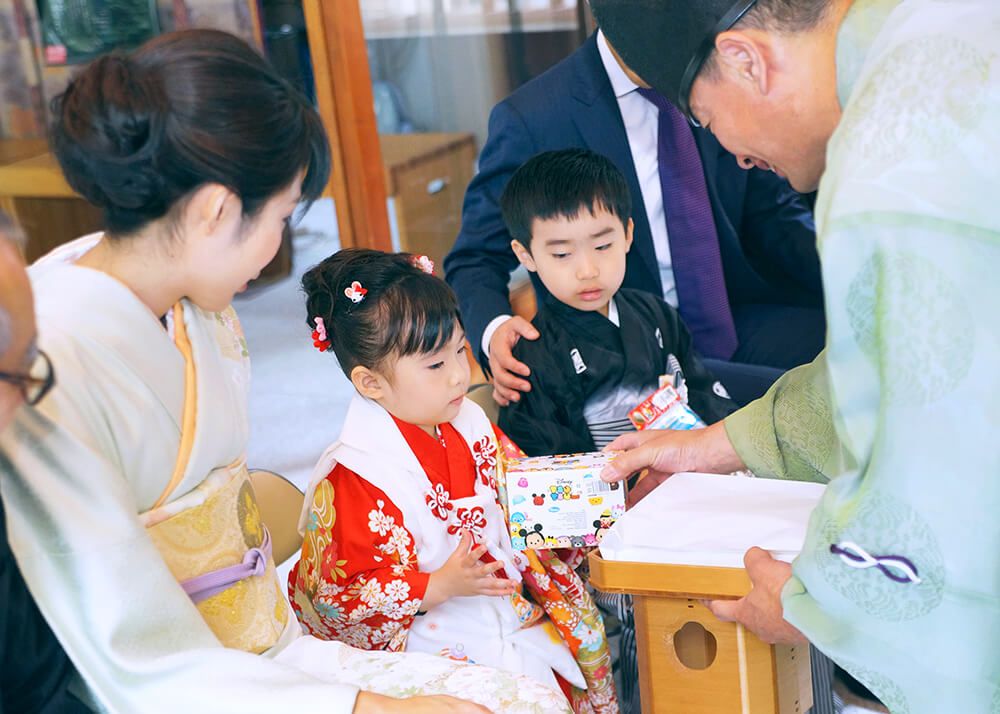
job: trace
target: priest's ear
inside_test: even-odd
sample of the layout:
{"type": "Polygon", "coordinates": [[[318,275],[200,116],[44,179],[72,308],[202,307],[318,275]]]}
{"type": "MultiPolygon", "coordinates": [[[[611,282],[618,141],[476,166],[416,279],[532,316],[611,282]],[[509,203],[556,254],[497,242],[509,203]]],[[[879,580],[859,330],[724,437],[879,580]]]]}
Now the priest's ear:
{"type": "Polygon", "coordinates": [[[375,401],[378,401],[386,396],[386,383],[385,378],[367,367],[359,365],[351,369],[350,379],[357,390],[362,396],[375,401]]]}
{"type": "Polygon", "coordinates": [[[769,69],[768,64],[771,57],[771,49],[767,41],[767,36],[760,33],[751,33],[738,30],[732,30],[720,34],[716,39],[717,63],[724,77],[739,83],[748,83],[761,94],[767,94],[769,90],[769,69]]]}
{"type": "Polygon", "coordinates": [[[518,259],[521,265],[531,272],[537,272],[537,267],[533,258],[529,250],[518,240],[511,240],[511,248],[518,259]]]}

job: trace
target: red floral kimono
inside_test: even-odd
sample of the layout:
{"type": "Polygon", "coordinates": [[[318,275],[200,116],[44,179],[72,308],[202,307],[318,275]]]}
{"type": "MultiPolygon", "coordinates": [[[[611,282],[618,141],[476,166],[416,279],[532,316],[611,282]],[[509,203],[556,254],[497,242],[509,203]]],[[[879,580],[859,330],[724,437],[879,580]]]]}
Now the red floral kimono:
{"type": "Polygon", "coordinates": [[[468,399],[454,422],[440,425],[437,439],[417,427],[395,419],[380,407],[357,396],[353,402],[340,440],[327,451],[317,468],[303,521],[304,537],[302,556],[289,575],[289,597],[304,629],[317,637],[338,640],[358,648],[421,651],[525,673],[565,690],[578,711],[617,712],[602,624],[576,575],[565,564],[512,550],[508,523],[498,500],[498,479],[503,480],[502,434],[468,399]],[[519,593],[507,598],[482,596],[454,598],[425,613],[420,612],[429,577],[456,549],[461,530],[467,530],[489,549],[484,559],[504,561],[503,575],[524,584],[534,601],[519,593]],[[594,617],[573,616],[594,611],[594,617]]]}

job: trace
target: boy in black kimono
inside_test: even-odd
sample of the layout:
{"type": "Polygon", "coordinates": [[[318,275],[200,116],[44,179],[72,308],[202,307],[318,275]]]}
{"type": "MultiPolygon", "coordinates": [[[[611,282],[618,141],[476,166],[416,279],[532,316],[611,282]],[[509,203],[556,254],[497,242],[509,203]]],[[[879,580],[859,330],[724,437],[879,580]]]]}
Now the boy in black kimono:
{"type": "Polygon", "coordinates": [[[514,348],[514,356],[530,367],[530,388],[519,400],[500,410],[499,425],[528,455],[563,454],[601,449],[622,433],[633,430],[627,413],[658,388],[661,374],[676,380],[694,412],[710,425],[738,408],[721,384],[711,375],[693,349],[689,333],[676,310],[660,299],[642,291],[620,288],[632,239],[631,198],[625,179],[607,158],[586,150],[574,149],[539,154],[517,169],[500,199],[504,220],[513,239],[511,245],[521,264],[539,277],[549,294],[542,298],[533,324],[541,335],[536,341],[520,340],[514,348]]]}
{"type": "MultiPolygon", "coordinates": [[[[723,386],[706,369],[692,347],[690,335],[674,308],[649,293],[620,288],[632,239],[631,198],[625,179],[609,160],[590,151],[576,149],[541,153],[521,166],[510,179],[500,199],[504,220],[512,237],[512,248],[522,265],[538,276],[547,291],[532,322],[540,336],[534,341],[519,340],[512,353],[530,368],[530,390],[499,412],[499,425],[529,456],[593,451],[610,443],[617,435],[633,429],[627,414],[659,387],[659,377],[666,374],[704,422],[714,423],[737,409],[723,386]]],[[[630,597],[594,592],[594,599],[604,612],[621,708],[625,714],[640,711],[634,622],[630,597]]]]}

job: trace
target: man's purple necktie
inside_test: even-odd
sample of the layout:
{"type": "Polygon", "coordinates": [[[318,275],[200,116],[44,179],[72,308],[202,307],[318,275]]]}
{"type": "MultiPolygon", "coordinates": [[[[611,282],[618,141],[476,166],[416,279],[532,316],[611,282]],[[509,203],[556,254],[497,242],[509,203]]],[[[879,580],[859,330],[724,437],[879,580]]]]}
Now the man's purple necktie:
{"type": "Polygon", "coordinates": [[[655,90],[639,88],[639,94],[659,108],[658,139],[658,166],[673,269],[681,316],[692,334],[695,347],[705,356],[728,360],[736,350],[738,340],[728,299],[718,239],[700,156],[690,127],[683,115],[665,98],[655,90]]]}

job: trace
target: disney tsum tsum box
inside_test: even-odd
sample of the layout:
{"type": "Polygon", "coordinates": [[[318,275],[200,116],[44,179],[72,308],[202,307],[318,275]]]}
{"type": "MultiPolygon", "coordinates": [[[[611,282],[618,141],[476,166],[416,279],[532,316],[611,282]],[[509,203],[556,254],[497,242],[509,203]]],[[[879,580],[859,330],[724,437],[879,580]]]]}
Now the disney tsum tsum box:
{"type": "Polygon", "coordinates": [[[625,487],[622,483],[607,484],[599,476],[604,467],[615,457],[614,453],[594,452],[576,454],[522,458],[509,461],[506,477],[508,507],[513,547],[518,550],[596,546],[604,534],[625,511],[625,487]]]}

